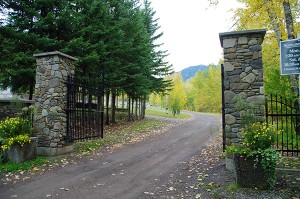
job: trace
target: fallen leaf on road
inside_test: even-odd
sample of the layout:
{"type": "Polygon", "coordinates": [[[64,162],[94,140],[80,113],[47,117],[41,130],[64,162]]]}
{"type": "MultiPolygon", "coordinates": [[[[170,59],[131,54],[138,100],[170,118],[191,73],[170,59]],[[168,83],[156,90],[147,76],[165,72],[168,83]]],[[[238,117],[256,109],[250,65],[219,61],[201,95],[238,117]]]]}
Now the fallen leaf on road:
{"type": "Polygon", "coordinates": [[[29,179],[31,178],[27,176],[21,179],[24,181],[29,179]]]}
{"type": "Polygon", "coordinates": [[[35,167],[32,169],[32,172],[39,171],[39,168],[35,167]]]}

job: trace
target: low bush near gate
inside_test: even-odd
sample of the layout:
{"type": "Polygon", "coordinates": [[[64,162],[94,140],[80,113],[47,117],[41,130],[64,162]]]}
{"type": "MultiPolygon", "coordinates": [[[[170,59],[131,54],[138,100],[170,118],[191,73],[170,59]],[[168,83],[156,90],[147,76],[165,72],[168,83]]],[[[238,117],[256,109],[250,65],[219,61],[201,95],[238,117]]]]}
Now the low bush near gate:
{"type": "MultiPolygon", "coordinates": [[[[282,131],[278,131],[272,126],[268,125],[264,123],[257,122],[249,125],[242,129],[243,136],[243,140],[242,147],[237,147],[233,146],[229,149],[237,154],[235,160],[238,164],[236,162],[236,168],[241,167],[239,169],[245,171],[253,168],[248,168],[246,169],[242,167],[247,166],[246,161],[252,164],[251,161],[254,162],[254,168],[259,170],[254,170],[250,173],[254,173],[257,171],[264,171],[260,175],[264,175],[267,182],[271,188],[275,185],[276,178],[275,175],[275,169],[276,165],[281,159],[276,149],[272,148],[277,136],[282,131]],[[262,167],[262,170],[258,168],[258,167],[262,167]]],[[[243,185],[243,179],[241,179],[239,184],[243,185]]],[[[246,181],[250,179],[248,175],[246,181]]]]}
{"type": "Polygon", "coordinates": [[[10,149],[13,144],[18,144],[22,147],[25,143],[29,143],[31,141],[29,137],[30,132],[31,128],[29,120],[20,118],[21,117],[17,117],[15,118],[9,118],[3,121],[0,121],[0,148],[1,154],[0,156],[2,157],[0,161],[2,161],[3,156],[4,158],[3,152],[9,149],[10,149]]]}
{"type": "Polygon", "coordinates": [[[258,123],[251,124],[249,127],[243,129],[243,135],[244,141],[243,145],[248,148],[252,150],[261,150],[269,148],[274,144],[276,138],[280,133],[282,131],[276,131],[276,129],[272,126],[268,125],[265,123],[256,122],[258,123]]]}

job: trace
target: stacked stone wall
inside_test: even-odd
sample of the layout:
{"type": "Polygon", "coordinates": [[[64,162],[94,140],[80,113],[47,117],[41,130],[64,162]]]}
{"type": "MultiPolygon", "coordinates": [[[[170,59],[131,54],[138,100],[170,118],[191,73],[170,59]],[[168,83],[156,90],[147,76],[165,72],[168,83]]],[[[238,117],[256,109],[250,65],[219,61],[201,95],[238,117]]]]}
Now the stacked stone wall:
{"type": "Polygon", "coordinates": [[[16,102],[16,100],[12,98],[13,99],[0,99],[0,120],[5,120],[6,118],[10,118],[18,116],[18,115],[22,109],[22,108],[27,107],[28,107],[33,104],[34,104],[34,102],[30,100],[24,100],[18,99],[16,102]]]}
{"type": "Polygon", "coordinates": [[[263,41],[266,30],[257,30],[243,31],[220,33],[220,39],[224,54],[224,88],[225,86],[224,95],[225,121],[226,145],[237,144],[242,143],[242,121],[241,116],[246,110],[237,109],[235,100],[239,97],[239,98],[256,105],[256,116],[260,121],[264,120],[264,100],[263,77],[262,58],[261,45],[263,41]]]}
{"type": "Polygon", "coordinates": [[[51,52],[49,53],[34,54],[37,60],[35,93],[35,105],[36,109],[35,120],[35,126],[38,132],[38,147],[43,147],[47,149],[46,152],[40,152],[40,154],[46,153],[46,155],[58,155],[57,148],[61,148],[67,145],[66,140],[66,122],[67,88],[66,83],[68,75],[74,75],[75,72],[73,63],[75,58],[59,52],[51,52]],[[50,148],[54,150],[47,150],[50,148]]]}

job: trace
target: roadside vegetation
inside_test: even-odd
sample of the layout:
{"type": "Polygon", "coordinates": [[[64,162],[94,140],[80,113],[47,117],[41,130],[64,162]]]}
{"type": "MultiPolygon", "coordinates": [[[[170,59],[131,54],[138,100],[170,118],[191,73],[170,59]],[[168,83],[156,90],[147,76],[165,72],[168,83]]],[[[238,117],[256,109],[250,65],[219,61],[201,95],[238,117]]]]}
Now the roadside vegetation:
{"type": "MultiPolygon", "coordinates": [[[[118,113],[117,116],[118,121],[116,124],[107,126],[104,127],[104,138],[102,139],[85,140],[83,141],[74,143],[74,153],[66,156],[60,157],[47,157],[39,156],[34,160],[21,163],[14,163],[10,162],[4,163],[0,163],[0,173],[7,177],[12,176],[23,174],[25,172],[30,173],[43,172],[54,167],[59,166],[63,166],[73,161],[78,158],[88,157],[98,153],[99,150],[103,148],[111,148],[120,147],[127,143],[132,143],[140,141],[152,135],[152,132],[161,129],[165,126],[166,122],[161,120],[151,119],[147,119],[139,120],[132,122],[127,122],[127,115],[123,113],[118,113]]],[[[181,114],[179,118],[179,116],[174,117],[170,114],[166,114],[162,111],[153,109],[149,115],[153,115],[162,117],[186,119],[190,117],[188,114],[181,114]]]]}
{"type": "Polygon", "coordinates": [[[156,116],[161,117],[169,118],[180,119],[189,119],[191,116],[189,114],[185,113],[175,114],[175,115],[168,109],[160,107],[155,107],[151,106],[146,108],[146,115],[156,116]]]}

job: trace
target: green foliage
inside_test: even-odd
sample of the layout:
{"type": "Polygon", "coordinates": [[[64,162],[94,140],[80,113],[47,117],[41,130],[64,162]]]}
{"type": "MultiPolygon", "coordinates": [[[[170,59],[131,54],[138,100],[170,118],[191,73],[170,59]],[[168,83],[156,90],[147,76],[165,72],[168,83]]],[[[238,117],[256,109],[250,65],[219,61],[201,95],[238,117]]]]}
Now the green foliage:
{"type": "Polygon", "coordinates": [[[173,85],[174,85],[173,89],[169,92],[168,99],[168,106],[174,116],[180,112],[184,107],[186,102],[186,95],[185,93],[181,75],[180,73],[176,75],[175,75],[173,79],[173,85]]]}
{"type": "Polygon", "coordinates": [[[236,191],[240,188],[237,183],[231,183],[226,187],[226,191],[236,191]]]}
{"type": "Polygon", "coordinates": [[[146,115],[149,115],[163,117],[168,118],[185,119],[189,119],[191,116],[188,114],[183,113],[177,114],[175,116],[169,111],[164,109],[154,108],[147,108],[146,111],[146,115]]]}
{"type": "Polygon", "coordinates": [[[17,163],[9,162],[1,164],[1,161],[0,164],[0,174],[3,173],[13,172],[22,171],[27,171],[32,169],[35,167],[43,165],[48,163],[48,161],[46,157],[41,156],[37,156],[37,158],[33,160],[29,161],[26,161],[21,163],[17,163]]]}
{"type": "Polygon", "coordinates": [[[6,0],[0,6],[1,10],[7,10],[7,22],[0,25],[0,53],[1,63],[0,84],[1,88],[11,87],[13,92],[20,92],[29,91],[32,95],[35,82],[35,59],[31,54],[58,50],[79,58],[76,68],[76,75],[81,77],[87,82],[93,81],[99,83],[102,77],[99,73],[104,72],[105,87],[113,90],[124,91],[133,99],[141,99],[153,92],[164,92],[171,82],[162,78],[173,71],[164,60],[168,53],[161,50],[162,44],[157,44],[156,40],[163,35],[158,32],[160,27],[157,19],[149,1],[145,1],[142,5],[136,0],[123,1],[113,0],[103,1],[99,0],[51,1],[28,1],[20,0],[14,1],[6,0]]]}
{"type": "Polygon", "coordinates": [[[1,148],[3,151],[8,150],[15,144],[19,144],[22,148],[23,147],[25,143],[30,143],[31,141],[28,135],[26,134],[24,135],[17,135],[17,136],[5,139],[0,138],[1,144],[1,148]]]}
{"type": "Polygon", "coordinates": [[[165,107],[165,103],[169,108],[173,114],[177,114],[181,109],[185,109],[193,111],[206,112],[210,112],[217,113],[221,111],[221,80],[220,67],[218,66],[211,65],[204,71],[199,71],[193,78],[186,82],[183,82],[181,74],[177,74],[172,76],[167,76],[166,80],[172,80],[173,84],[169,89],[168,95],[162,94],[158,94],[152,93],[150,96],[149,101],[151,105],[159,106],[165,107]],[[167,102],[164,101],[167,99],[167,102]]]}
{"type": "Polygon", "coordinates": [[[268,177],[269,184],[270,184],[272,188],[275,186],[276,180],[275,171],[277,163],[281,161],[282,160],[279,156],[279,154],[276,149],[272,148],[265,148],[267,149],[259,150],[254,150],[247,156],[250,157],[254,157],[255,163],[254,167],[255,166],[256,168],[257,164],[261,164],[268,177]]]}
{"type": "Polygon", "coordinates": [[[243,128],[247,128],[250,125],[256,122],[257,122],[257,118],[255,115],[255,110],[260,108],[253,103],[250,103],[246,101],[246,99],[240,96],[237,96],[233,98],[234,104],[235,109],[240,112],[240,116],[242,120],[242,126],[243,128]]]}
{"type": "Polygon", "coordinates": [[[274,126],[268,125],[264,123],[257,122],[248,126],[247,128],[243,128],[242,132],[243,134],[243,140],[244,138],[243,144],[244,146],[251,149],[252,150],[263,150],[271,147],[274,143],[277,137],[277,135],[279,135],[281,131],[277,131],[274,126]]]}
{"type": "Polygon", "coordinates": [[[18,118],[9,118],[3,121],[0,121],[0,135],[1,149],[4,151],[10,149],[11,146],[16,143],[20,144],[22,146],[26,143],[30,142],[29,136],[31,128],[30,123],[28,120],[17,117],[18,118]]]}
{"type": "MultiPolygon", "coordinates": [[[[234,145],[229,145],[231,146],[226,146],[225,153],[226,157],[232,158],[232,154],[234,153],[241,152],[239,148],[238,148],[234,145]]],[[[245,152],[240,153],[242,154],[245,152]]]]}
{"type": "Polygon", "coordinates": [[[186,106],[191,107],[196,111],[203,112],[210,112],[217,113],[221,112],[221,95],[221,74],[220,67],[218,66],[210,65],[206,71],[201,72],[201,71],[196,74],[194,78],[191,79],[191,90],[187,92],[189,93],[189,97],[188,101],[189,103],[193,102],[193,104],[189,104],[186,106]]]}
{"type": "Polygon", "coordinates": [[[0,137],[5,139],[6,138],[10,138],[14,137],[18,135],[22,135],[29,134],[30,132],[30,128],[29,121],[25,119],[19,118],[21,117],[18,117],[14,118],[9,118],[3,121],[0,121],[0,137]]]}
{"type": "Polygon", "coordinates": [[[259,123],[259,122],[250,125],[242,130],[243,134],[243,140],[242,147],[230,146],[230,150],[240,155],[241,158],[254,159],[255,163],[254,168],[259,164],[261,164],[266,174],[269,183],[271,187],[274,187],[276,181],[275,170],[277,164],[281,159],[276,149],[272,148],[272,144],[273,145],[279,132],[273,127],[269,126],[264,123],[259,123]]]}
{"type": "Polygon", "coordinates": [[[138,137],[139,135],[143,136],[143,133],[148,130],[162,125],[165,123],[163,121],[151,120],[143,120],[133,123],[127,125],[129,126],[124,125],[124,128],[121,129],[114,132],[111,132],[107,134],[104,138],[105,139],[90,140],[83,142],[79,142],[75,143],[74,148],[77,153],[82,153],[86,154],[96,150],[102,147],[108,143],[111,144],[123,144],[125,143],[134,137],[138,137]]]}
{"type": "MultiPolygon", "coordinates": [[[[286,23],[283,5],[284,0],[280,0],[276,1],[272,0],[261,0],[257,1],[249,0],[241,0],[240,2],[244,4],[244,6],[235,10],[233,18],[236,22],[236,30],[257,29],[265,28],[268,30],[262,45],[263,58],[264,80],[265,92],[267,95],[279,93],[289,97],[296,95],[295,94],[292,89],[296,89],[297,85],[292,85],[290,77],[280,75],[279,41],[286,40],[288,37],[286,29],[286,23]]],[[[292,15],[294,21],[292,25],[294,28],[294,35],[300,31],[300,25],[299,20],[300,8],[298,0],[285,1],[290,4],[292,15]]]]}

